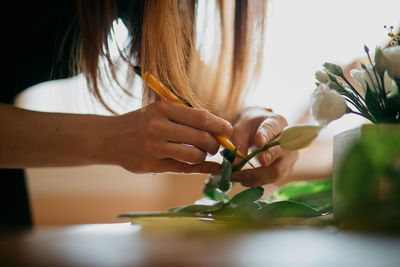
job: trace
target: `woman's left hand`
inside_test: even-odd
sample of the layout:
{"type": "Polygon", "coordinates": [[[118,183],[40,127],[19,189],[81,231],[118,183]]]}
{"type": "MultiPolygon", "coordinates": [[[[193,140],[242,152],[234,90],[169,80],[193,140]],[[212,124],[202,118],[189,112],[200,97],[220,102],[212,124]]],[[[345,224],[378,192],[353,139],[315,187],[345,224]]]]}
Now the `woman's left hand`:
{"type": "MultiPolygon", "coordinates": [[[[234,125],[233,135],[231,137],[233,142],[239,149],[242,153],[247,154],[250,147],[255,146],[259,148],[272,141],[279,139],[280,134],[287,125],[286,119],[282,116],[265,109],[257,107],[246,109],[234,125]]],[[[285,177],[290,173],[298,157],[298,151],[288,151],[284,150],[279,146],[275,146],[259,154],[258,159],[262,167],[252,169],[248,169],[232,173],[231,181],[240,183],[244,186],[253,187],[276,182],[276,181],[285,177]]]]}

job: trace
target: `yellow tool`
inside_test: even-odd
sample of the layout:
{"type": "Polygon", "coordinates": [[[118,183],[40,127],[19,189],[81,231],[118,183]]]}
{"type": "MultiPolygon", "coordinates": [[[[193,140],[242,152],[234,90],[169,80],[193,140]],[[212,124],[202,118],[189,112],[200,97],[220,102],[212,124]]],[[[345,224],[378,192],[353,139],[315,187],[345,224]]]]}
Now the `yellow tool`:
{"type": "MultiPolygon", "coordinates": [[[[182,99],[177,96],[168,88],[159,81],[152,75],[146,71],[142,76],[141,73],[140,67],[136,66],[134,68],[135,73],[142,77],[144,81],[161,97],[165,100],[176,103],[186,106],[193,107],[188,102],[182,99]]],[[[236,148],[227,137],[223,136],[214,136],[221,145],[226,148],[232,151],[236,148]]],[[[237,149],[237,155],[243,160],[245,160],[245,156],[237,149]]],[[[254,168],[254,167],[249,161],[248,163],[254,168]]]]}

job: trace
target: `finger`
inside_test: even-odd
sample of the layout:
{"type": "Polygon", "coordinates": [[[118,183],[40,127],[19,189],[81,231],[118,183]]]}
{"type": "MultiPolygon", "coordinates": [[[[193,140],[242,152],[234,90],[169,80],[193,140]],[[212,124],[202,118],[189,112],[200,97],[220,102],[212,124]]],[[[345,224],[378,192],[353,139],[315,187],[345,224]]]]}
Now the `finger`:
{"type": "Polygon", "coordinates": [[[172,122],[174,124],[170,126],[165,134],[168,141],[177,143],[181,143],[190,144],[195,146],[200,149],[213,155],[217,153],[220,146],[216,139],[207,131],[203,131],[183,125],[172,122]]]}
{"type": "Polygon", "coordinates": [[[172,103],[167,103],[169,104],[164,106],[163,108],[167,116],[171,121],[195,128],[197,129],[204,130],[216,135],[230,136],[233,130],[232,125],[227,121],[205,110],[201,110],[184,106],[178,104],[172,103]]]}
{"type": "Polygon", "coordinates": [[[285,152],[285,155],[276,161],[271,165],[267,167],[262,167],[254,169],[249,169],[238,172],[232,173],[231,181],[236,182],[240,182],[244,186],[253,187],[262,185],[276,182],[280,178],[284,177],[291,169],[296,161],[298,157],[298,152],[296,151],[285,152]]]}
{"type": "Polygon", "coordinates": [[[213,173],[219,171],[221,167],[219,163],[213,162],[206,162],[208,161],[198,164],[190,164],[174,160],[175,159],[165,159],[160,161],[158,165],[160,170],[160,171],[167,172],[188,173],[213,173]]]}
{"type": "Polygon", "coordinates": [[[270,142],[278,136],[279,136],[283,129],[287,126],[287,122],[285,118],[279,115],[276,114],[269,117],[261,123],[261,124],[258,128],[255,135],[255,142],[256,146],[261,148],[262,147],[266,144],[270,142]]]}
{"type": "Polygon", "coordinates": [[[165,158],[169,158],[174,159],[178,161],[195,164],[199,164],[205,161],[206,157],[206,153],[203,151],[193,146],[189,145],[175,143],[169,142],[164,146],[163,153],[163,157],[165,158]]]}
{"type": "Polygon", "coordinates": [[[280,146],[274,146],[266,151],[262,152],[259,156],[258,158],[261,165],[265,167],[269,166],[270,165],[279,158],[283,156],[285,152],[284,151],[280,146]]]}

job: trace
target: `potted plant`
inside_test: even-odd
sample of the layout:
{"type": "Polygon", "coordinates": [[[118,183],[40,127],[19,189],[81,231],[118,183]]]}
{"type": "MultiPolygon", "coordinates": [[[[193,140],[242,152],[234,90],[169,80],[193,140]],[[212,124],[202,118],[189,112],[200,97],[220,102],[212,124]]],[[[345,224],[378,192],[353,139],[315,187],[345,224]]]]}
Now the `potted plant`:
{"type": "Polygon", "coordinates": [[[400,170],[400,99],[399,91],[400,85],[400,48],[397,44],[400,36],[393,36],[392,46],[386,49],[376,48],[374,62],[371,58],[368,47],[364,46],[370,64],[361,64],[362,70],[352,70],[350,73],[355,83],[352,83],[346,78],[340,66],[330,63],[324,63],[324,71],[316,71],[317,87],[312,96],[311,105],[311,112],[313,116],[320,124],[325,125],[347,113],[354,113],[367,119],[372,123],[338,134],[334,138],[333,177],[333,201],[335,218],[342,222],[358,224],[362,221],[369,226],[383,224],[389,228],[395,227],[386,223],[390,220],[400,222],[400,212],[396,210],[400,202],[400,170]],[[369,218],[362,216],[368,210],[369,218]],[[355,84],[362,89],[362,93],[357,90],[355,84]]]}

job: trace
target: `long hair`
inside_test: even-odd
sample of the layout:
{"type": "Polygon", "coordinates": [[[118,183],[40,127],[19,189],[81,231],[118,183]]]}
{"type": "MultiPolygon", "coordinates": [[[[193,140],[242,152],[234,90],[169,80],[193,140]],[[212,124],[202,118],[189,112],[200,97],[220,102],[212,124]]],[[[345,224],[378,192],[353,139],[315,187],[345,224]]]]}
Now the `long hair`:
{"type": "MultiPolygon", "coordinates": [[[[256,80],[261,63],[264,34],[264,21],[266,10],[266,0],[216,0],[215,2],[205,1],[204,17],[200,22],[199,13],[199,3],[194,0],[153,0],[119,1],[105,0],[78,0],[78,13],[81,30],[78,47],[78,71],[85,73],[91,93],[107,108],[113,113],[99,87],[99,83],[103,78],[99,69],[100,58],[105,58],[110,71],[108,77],[120,84],[115,73],[120,66],[113,61],[108,43],[113,21],[122,16],[124,22],[128,29],[130,44],[127,49],[120,49],[120,58],[127,62],[133,76],[133,65],[139,65],[143,71],[149,72],[195,107],[207,109],[231,121],[235,118],[237,112],[241,107],[246,94],[256,80]],[[215,21],[211,26],[210,20],[215,21]]],[[[144,85],[143,104],[145,105],[157,99],[153,92],[144,85]]],[[[125,89],[121,86],[125,93],[129,94],[129,90],[125,89]]]]}

